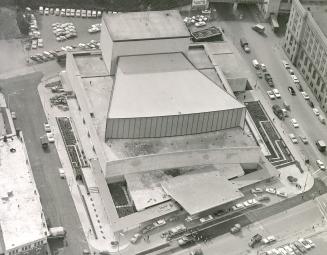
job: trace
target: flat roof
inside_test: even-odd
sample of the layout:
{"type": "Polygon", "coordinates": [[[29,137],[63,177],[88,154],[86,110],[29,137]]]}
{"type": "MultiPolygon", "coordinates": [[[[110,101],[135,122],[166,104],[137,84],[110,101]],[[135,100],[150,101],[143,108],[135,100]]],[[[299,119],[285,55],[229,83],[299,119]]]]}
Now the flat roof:
{"type": "Polygon", "coordinates": [[[162,186],[165,191],[191,215],[205,211],[240,198],[244,196],[238,189],[238,188],[226,179],[220,176],[218,172],[212,171],[213,172],[182,175],[174,178],[162,183],[162,186]]]}
{"type": "Polygon", "coordinates": [[[308,8],[310,9],[309,12],[312,16],[315,21],[324,35],[327,36],[327,15],[326,17],[327,4],[325,3],[321,4],[323,3],[317,4],[319,3],[314,3],[312,4],[303,4],[303,7],[308,10],[308,8]]]}
{"type": "Polygon", "coordinates": [[[109,14],[103,16],[103,20],[113,41],[137,40],[148,39],[154,39],[186,37],[190,37],[190,33],[184,23],[181,16],[177,10],[167,10],[163,11],[132,12],[127,13],[109,14]]]}
{"type": "Polygon", "coordinates": [[[0,222],[3,239],[6,250],[13,249],[22,245],[28,244],[37,240],[46,239],[47,228],[45,222],[41,219],[42,212],[42,208],[37,190],[31,170],[26,163],[27,159],[22,142],[17,138],[13,136],[13,140],[9,139],[7,143],[0,141],[0,194],[1,198],[0,209],[0,222]],[[15,152],[10,152],[11,147],[15,149],[15,152]]]}
{"type": "Polygon", "coordinates": [[[130,56],[120,57],[119,59],[114,88],[108,118],[129,118],[144,117],[165,116],[227,110],[229,109],[244,108],[242,104],[204,75],[200,71],[196,70],[189,60],[181,53],[167,53],[161,54],[130,56]]]}

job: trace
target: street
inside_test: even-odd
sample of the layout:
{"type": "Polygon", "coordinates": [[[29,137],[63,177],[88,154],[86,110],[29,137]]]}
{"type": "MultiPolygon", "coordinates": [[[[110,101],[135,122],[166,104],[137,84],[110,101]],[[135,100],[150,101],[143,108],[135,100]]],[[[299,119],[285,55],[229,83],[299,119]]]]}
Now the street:
{"type": "Polygon", "coordinates": [[[78,255],[82,254],[83,249],[87,248],[87,244],[85,236],[66,181],[60,178],[58,170],[60,166],[60,161],[55,146],[50,144],[49,151],[44,151],[41,146],[40,142],[40,138],[44,133],[43,123],[46,122],[46,119],[39,96],[37,93],[37,87],[42,77],[42,73],[37,72],[5,80],[0,80],[0,84],[6,97],[7,103],[12,111],[16,112],[17,119],[15,121],[16,128],[21,129],[23,133],[33,174],[41,199],[42,206],[47,219],[48,227],[63,226],[67,231],[67,235],[64,241],[56,242],[49,242],[53,254],[57,254],[78,255]]]}
{"type": "MultiPolygon", "coordinates": [[[[273,89],[267,85],[264,79],[257,78],[257,88],[256,92],[261,94],[270,107],[274,104],[278,104],[282,106],[284,100],[289,104],[291,109],[289,117],[282,121],[276,118],[275,125],[278,125],[285,130],[285,134],[294,133],[297,137],[304,134],[309,140],[309,144],[305,145],[299,139],[299,144],[295,145],[301,156],[310,158],[310,169],[313,171],[317,170],[316,159],[321,159],[327,165],[327,155],[319,152],[315,145],[315,141],[319,139],[327,140],[327,127],[319,122],[318,118],[314,114],[311,108],[296,87],[287,71],[280,60],[288,60],[281,47],[282,38],[274,34],[270,27],[270,23],[264,23],[266,28],[265,32],[267,36],[263,36],[252,30],[252,26],[260,22],[259,16],[254,6],[239,5],[237,12],[233,12],[231,5],[223,4],[215,5],[217,11],[216,14],[217,20],[216,25],[224,27],[226,37],[230,38],[253,73],[256,77],[256,70],[252,65],[252,60],[257,59],[260,63],[264,63],[267,67],[268,72],[272,75],[276,88],[281,92],[281,99],[270,100],[266,91],[273,89]],[[248,40],[251,51],[249,54],[245,53],[240,45],[240,37],[244,37],[248,40]],[[290,124],[290,118],[295,118],[299,124],[300,128],[296,129],[290,124]],[[296,96],[289,95],[288,86],[292,86],[296,92],[296,96]]],[[[295,67],[291,66],[301,83],[304,90],[308,93],[316,108],[323,114],[319,107],[317,101],[295,67]]],[[[318,172],[314,177],[325,178],[325,173],[318,172]]]]}

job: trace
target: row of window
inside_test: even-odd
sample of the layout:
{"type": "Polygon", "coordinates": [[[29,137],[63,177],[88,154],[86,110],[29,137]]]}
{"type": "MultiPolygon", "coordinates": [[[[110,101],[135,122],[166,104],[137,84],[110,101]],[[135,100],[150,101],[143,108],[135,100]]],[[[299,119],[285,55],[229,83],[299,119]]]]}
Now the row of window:
{"type": "MultiPolygon", "coordinates": [[[[36,247],[37,247],[42,245],[46,243],[45,241],[37,241],[39,242],[35,242],[32,246],[32,244],[27,245],[22,247],[21,250],[24,251],[30,250],[33,247],[31,246],[36,247]]],[[[9,250],[9,255],[12,255],[17,254],[21,251],[20,250],[18,247],[17,249],[10,251],[9,250]]]]}

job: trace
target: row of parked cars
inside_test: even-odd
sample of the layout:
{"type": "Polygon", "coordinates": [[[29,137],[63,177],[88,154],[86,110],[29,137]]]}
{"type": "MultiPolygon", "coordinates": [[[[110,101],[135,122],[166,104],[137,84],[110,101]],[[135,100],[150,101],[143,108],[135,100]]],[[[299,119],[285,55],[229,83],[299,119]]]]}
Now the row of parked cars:
{"type": "Polygon", "coordinates": [[[261,252],[258,254],[263,255],[300,255],[304,254],[308,251],[317,246],[315,244],[311,239],[307,239],[301,238],[296,241],[293,242],[286,245],[284,245],[278,248],[271,249],[267,251],[261,252]]]}
{"type": "Polygon", "coordinates": [[[39,13],[42,15],[53,15],[65,17],[73,17],[92,18],[100,18],[102,15],[102,11],[98,10],[89,10],[81,9],[83,10],[77,9],[67,9],[61,8],[63,9],[57,8],[51,8],[39,6],[39,13]]]}

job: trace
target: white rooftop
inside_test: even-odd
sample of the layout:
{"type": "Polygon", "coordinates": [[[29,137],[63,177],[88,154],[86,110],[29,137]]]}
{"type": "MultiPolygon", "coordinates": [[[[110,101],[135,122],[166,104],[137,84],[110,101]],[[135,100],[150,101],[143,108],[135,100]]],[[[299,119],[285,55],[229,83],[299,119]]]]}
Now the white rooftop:
{"type": "Polygon", "coordinates": [[[33,176],[29,167],[26,163],[27,158],[26,158],[23,145],[21,141],[14,137],[13,141],[9,138],[7,143],[0,141],[0,212],[0,224],[2,232],[2,236],[6,250],[15,249],[13,248],[39,240],[45,239],[47,230],[45,222],[41,219],[42,209],[38,193],[35,184],[33,176]],[[11,147],[15,149],[15,152],[10,152],[11,147]]]}
{"type": "Polygon", "coordinates": [[[103,15],[103,19],[104,23],[109,32],[110,36],[113,41],[136,40],[169,38],[186,37],[190,37],[190,34],[181,17],[181,16],[177,10],[168,10],[164,11],[133,12],[103,15]]]}
{"type": "Polygon", "coordinates": [[[162,183],[162,187],[166,192],[169,195],[191,215],[196,214],[235,200],[244,196],[239,190],[236,185],[233,184],[223,177],[222,178],[216,170],[211,172],[206,172],[180,175],[162,183]]]}
{"type": "Polygon", "coordinates": [[[196,69],[182,53],[168,53],[161,54],[130,56],[125,56],[119,58],[113,94],[109,111],[109,118],[124,118],[147,117],[177,115],[226,110],[230,109],[243,108],[244,106],[238,101],[196,69]]]}

